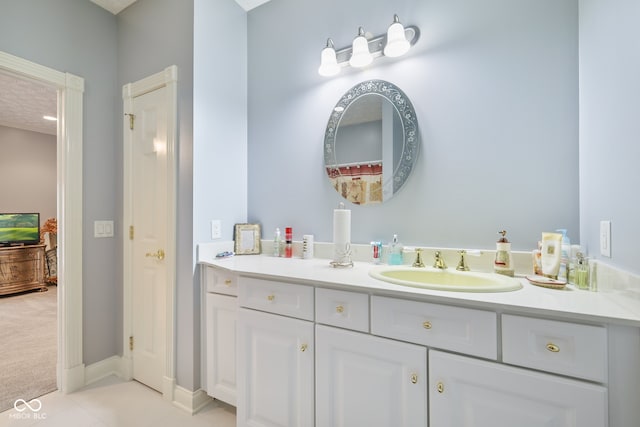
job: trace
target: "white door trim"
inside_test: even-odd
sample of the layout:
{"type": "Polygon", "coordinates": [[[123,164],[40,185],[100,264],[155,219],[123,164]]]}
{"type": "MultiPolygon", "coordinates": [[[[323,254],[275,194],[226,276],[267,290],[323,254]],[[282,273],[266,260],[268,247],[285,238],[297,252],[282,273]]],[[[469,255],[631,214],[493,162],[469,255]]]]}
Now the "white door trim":
{"type": "MultiPolygon", "coordinates": [[[[170,207],[167,213],[167,243],[165,259],[167,264],[166,324],[166,354],[162,393],[166,400],[174,401],[175,379],[175,305],[176,283],[176,230],[177,222],[176,205],[177,159],[177,83],[178,71],[177,66],[173,65],[163,71],[140,80],[123,86],[124,114],[133,111],[133,98],[165,86],[167,91],[167,180],[169,184],[167,188],[167,202],[170,207]]],[[[124,200],[123,225],[126,230],[123,243],[123,357],[125,370],[124,375],[126,379],[132,379],[132,356],[129,346],[129,338],[132,334],[132,267],[131,263],[132,243],[127,237],[129,226],[132,222],[131,200],[132,196],[131,180],[132,172],[131,150],[133,133],[130,129],[128,117],[123,117],[124,158],[123,160],[124,184],[123,194],[124,200]]]]}
{"type": "Polygon", "coordinates": [[[0,51],[0,70],[39,81],[56,88],[58,95],[57,158],[57,218],[59,230],[58,235],[58,316],[57,327],[58,341],[57,386],[64,393],[69,393],[85,385],[85,372],[83,360],[82,335],[83,321],[82,310],[82,235],[83,213],[82,209],[83,131],[83,103],[84,79],[69,73],[64,73],[0,51]]]}

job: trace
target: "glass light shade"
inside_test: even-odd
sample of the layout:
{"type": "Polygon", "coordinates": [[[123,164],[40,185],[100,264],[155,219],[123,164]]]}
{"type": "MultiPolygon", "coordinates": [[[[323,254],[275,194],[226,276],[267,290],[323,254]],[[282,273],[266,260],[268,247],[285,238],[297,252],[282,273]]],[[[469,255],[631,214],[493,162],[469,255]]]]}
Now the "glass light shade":
{"type": "Polygon", "coordinates": [[[410,44],[405,35],[405,31],[403,25],[401,24],[396,16],[387,33],[387,41],[383,52],[385,56],[392,57],[397,57],[405,54],[410,49],[410,44]]]}
{"type": "Polygon", "coordinates": [[[328,46],[322,50],[321,55],[321,64],[317,72],[322,76],[333,76],[338,74],[340,70],[340,66],[337,64],[336,53],[333,47],[328,46]]]}
{"type": "Polygon", "coordinates": [[[364,35],[364,30],[360,27],[359,35],[354,39],[352,47],[352,54],[349,60],[349,64],[353,67],[359,68],[364,67],[368,65],[373,61],[373,57],[369,51],[368,42],[364,35]]]}

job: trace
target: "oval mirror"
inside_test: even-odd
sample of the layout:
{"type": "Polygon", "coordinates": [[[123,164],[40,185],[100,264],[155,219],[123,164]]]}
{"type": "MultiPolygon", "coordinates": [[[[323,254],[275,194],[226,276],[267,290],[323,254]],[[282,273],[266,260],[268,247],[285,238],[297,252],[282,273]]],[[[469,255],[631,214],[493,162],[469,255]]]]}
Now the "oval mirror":
{"type": "Polygon", "coordinates": [[[359,83],[344,94],[335,106],[330,115],[325,134],[324,143],[325,167],[332,186],[346,199],[356,204],[368,204],[381,203],[390,199],[405,183],[416,162],[419,145],[419,134],[415,111],[409,99],[397,86],[382,80],[370,80],[359,83]]]}

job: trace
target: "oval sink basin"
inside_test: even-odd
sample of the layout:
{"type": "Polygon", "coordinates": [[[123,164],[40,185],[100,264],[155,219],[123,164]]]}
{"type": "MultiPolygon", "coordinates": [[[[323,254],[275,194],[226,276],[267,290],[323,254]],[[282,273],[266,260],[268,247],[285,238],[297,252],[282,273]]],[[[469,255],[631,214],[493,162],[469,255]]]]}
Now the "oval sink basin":
{"type": "Polygon", "coordinates": [[[386,266],[371,269],[368,274],[376,279],[399,285],[427,289],[466,292],[501,292],[518,290],[522,288],[522,284],[517,279],[498,274],[475,272],[462,272],[450,269],[442,270],[427,267],[419,268],[404,266],[386,266]]]}

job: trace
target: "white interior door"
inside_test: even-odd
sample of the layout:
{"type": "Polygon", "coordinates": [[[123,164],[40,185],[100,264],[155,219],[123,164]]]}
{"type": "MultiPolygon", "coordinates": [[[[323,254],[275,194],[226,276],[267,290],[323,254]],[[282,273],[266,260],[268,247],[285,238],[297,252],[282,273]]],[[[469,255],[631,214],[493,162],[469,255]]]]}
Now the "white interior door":
{"type": "Polygon", "coordinates": [[[132,242],[131,258],[132,296],[132,370],[133,378],[161,392],[165,365],[166,341],[166,319],[167,267],[166,254],[168,237],[167,216],[167,119],[166,86],[133,98],[133,126],[131,186],[132,242]]]}

